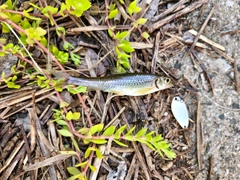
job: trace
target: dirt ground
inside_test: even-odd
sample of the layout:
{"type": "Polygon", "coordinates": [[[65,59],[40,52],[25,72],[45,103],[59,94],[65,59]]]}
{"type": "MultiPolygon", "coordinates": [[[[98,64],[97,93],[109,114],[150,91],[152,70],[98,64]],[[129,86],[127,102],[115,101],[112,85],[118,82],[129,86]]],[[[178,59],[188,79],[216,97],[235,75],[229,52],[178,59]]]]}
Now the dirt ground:
{"type": "MultiPolygon", "coordinates": [[[[198,175],[196,179],[200,180],[207,179],[207,177],[209,166],[209,158],[213,156],[212,167],[213,179],[221,178],[219,179],[230,180],[235,180],[240,179],[240,120],[240,111],[239,107],[240,101],[240,97],[235,90],[233,76],[233,64],[221,56],[213,57],[204,53],[198,52],[198,56],[206,66],[212,79],[215,90],[215,95],[213,96],[206,79],[204,83],[200,77],[201,71],[198,73],[194,70],[193,65],[189,57],[182,62],[181,73],[186,75],[202,90],[199,94],[201,105],[201,119],[203,139],[203,149],[202,153],[203,163],[203,170],[198,175]],[[205,85],[207,88],[203,89],[205,85]]],[[[208,9],[209,11],[215,4],[216,8],[208,24],[202,34],[212,40],[222,45],[226,48],[226,54],[237,59],[238,64],[240,64],[240,53],[239,49],[240,45],[240,35],[239,33],[232,35],[220,35],[225,32],[240,29],[240,2],[237,0],[225,0],[219,1],[215,0],[211,0],[208,5],[208,9]]],[[[199,29],[203,22],[198,18],[199,12],[195,11],[188,15],[188,20],[194,29],[199,29]]],[[[176,60],[183,56],[183,54],[178,54],[171,60],[176,63],[176,60]]],[[[204,12],[202,19],[203,21],[210,12],[204,12]]],[[[189,102],[189,107],[191,110],[191,105],[189,102]]],[[[240,68],[238,65],[238,72],[240,68]]]]}

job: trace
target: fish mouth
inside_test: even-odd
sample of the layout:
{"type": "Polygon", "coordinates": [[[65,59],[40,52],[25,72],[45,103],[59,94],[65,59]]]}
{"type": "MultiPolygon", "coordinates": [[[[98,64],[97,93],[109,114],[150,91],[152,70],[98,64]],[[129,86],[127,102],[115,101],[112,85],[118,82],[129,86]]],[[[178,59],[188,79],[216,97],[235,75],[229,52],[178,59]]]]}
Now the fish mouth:
{"type": "Polygon", "coordinates": [[[174,86],[174,84],[172,83],[168,84],[167,83],[167,88],[170,88],[174,86]]]}

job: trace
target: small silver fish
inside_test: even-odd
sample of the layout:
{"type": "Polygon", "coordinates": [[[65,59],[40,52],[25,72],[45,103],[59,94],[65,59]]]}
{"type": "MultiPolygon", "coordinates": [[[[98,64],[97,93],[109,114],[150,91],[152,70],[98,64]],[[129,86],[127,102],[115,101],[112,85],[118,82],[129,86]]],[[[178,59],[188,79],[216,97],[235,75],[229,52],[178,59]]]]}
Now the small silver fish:
{"type": "Polygon", "coordinates": [[[85,77],[81,77],[77,78],[69,76],[67,82],[67,84],[71,84],[84,86],[89,88],[93,90],[101,90],[105,92],[109,92],[114,93],[119,95],[138,96],[149,94],[154,92],[168,88],[173,86],[172,82],[170,78],[157,75],[149,74],[125,73],[127,74],[119,74],[103,77],[91,77],[87,78],[85,77]]]}

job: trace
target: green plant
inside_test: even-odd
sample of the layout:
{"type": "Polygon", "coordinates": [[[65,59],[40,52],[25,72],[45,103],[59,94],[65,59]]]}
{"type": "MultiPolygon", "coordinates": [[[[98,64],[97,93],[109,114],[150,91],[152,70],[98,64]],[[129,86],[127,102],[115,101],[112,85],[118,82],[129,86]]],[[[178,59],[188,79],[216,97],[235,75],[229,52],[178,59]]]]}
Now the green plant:
{"type": "MultiPolygon", "coordinates": [[[[17,66],[15,65],[11,67],[11,74],[10,74],[7,76],[6,77],[4,70],[1,75],[1,80],[2,82],[6,83],[7,87],[11,89],[18,89],[22,87],[20,85],[15,83],[18,78],[18,75],[22,72],[18,69],[22,68],[25,69],[26,63],[22,63],[21,65],[20,61],[17,65],[17,66]]],[[[1,85],[1,82],[0,83],[1,85]]]]}
{"type": "Polygon", "coordinates": [[[130,68],[130,64],[129,61],[130,55],[134,50],[134,49],[131,45],[128,39],[131,34],[132,31],[136,28],[138,28],[140,32],[142,37],[146,39],[150,36],[147,32],[142,33],[139,27],[137,26],[142,25],[144,25],[148,19],[142,18],[136,19],[138,20],[133,19],[132,15],[135,14],[139,13],[141,10],[141,8],[137,6],[137,4],[136,0],[131,2],[127,7],[126,3],[122,0],[119,0],[121,4],[125,6],[127,10],[128,16],[128,17],[132,22],[132,28],[128,31],[124,31],[120,32],[120,31],[115,32],[115,26],[111,26],[109,21],[108,20],[115,18],[118,14],[119,12],[117,8],[116,9],[116,4],[112,4],[108,7],[106,3],[106,8],[107,6],[109,10],[109,12],[107,22],[109,28],[108,30],[108,34],[115,40],[117,45],[115,49],[117,56],[118,59],[117,64],[117,71],[120,72],[124,72],[125,70],[130,68]]]}
{"type": "Polygon", "coordinates": [[[104,124],[97,124],[91,127],[87,128],[88,127],[81,128],[77,130],[71,128],[69,122],[79,120],[80,116],[80,113],[74,112],[69,111],[65,116],[59,111],[55,110],[55,116],[54,114],[55,119],[52,120],[63,127],[57,131],[63,136],[71,138],[72,141],[77,151],[71,150],[66,151],[62,151],[63,154],[72,154],[77,155],[80,150],[78,145],[74,137],[75,136],[80,137],[84,144],[89,145],[87,149],[84,154],[84,161],[78,164],[73,167],[68,167],[68,172],[72,175],[68,180],[78,179],[76,178],[82,179],[86,179],[85,171],[81,172],[78,168],[89,168],[93,171],[95,171],[95,167],[91,165],[91,160],[90,156],[96,155],[96,157],[102,159],[103,156],[97,146],[98,145],[106,144],[108,141],[110,139],[120,146],[127,147],[128,145],[121,141],[127,141],[138,142],[146,144],[150,149],[155,150],[163,157],[166,156],[171,159],[175,158],[176,154],[170,150],[170,144],[165,141],[161,135],[154,136],[155,131],[147,132],[148,131],[145,127],[135,133],[134,132],[136,127],[131,128],[128,132],[124,133],[126,130],[126,124],[118,129],[114,126],[110,126],[104,130],[104,124]]]}

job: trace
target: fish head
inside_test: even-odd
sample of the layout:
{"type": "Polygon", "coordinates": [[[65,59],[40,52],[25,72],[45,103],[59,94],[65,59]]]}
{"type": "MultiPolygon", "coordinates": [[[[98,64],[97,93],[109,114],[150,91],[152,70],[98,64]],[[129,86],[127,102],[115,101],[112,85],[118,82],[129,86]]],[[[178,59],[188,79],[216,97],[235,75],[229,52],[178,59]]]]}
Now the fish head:
{"type": "Polygon", "coordinates": [[[155,84],[156,88],[158,88],[160,90],[169,88],[173,86],[172,80],[170,78],[166,77],[159,77],[155,80],[155,84]]]}

